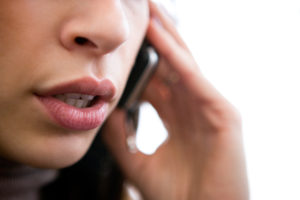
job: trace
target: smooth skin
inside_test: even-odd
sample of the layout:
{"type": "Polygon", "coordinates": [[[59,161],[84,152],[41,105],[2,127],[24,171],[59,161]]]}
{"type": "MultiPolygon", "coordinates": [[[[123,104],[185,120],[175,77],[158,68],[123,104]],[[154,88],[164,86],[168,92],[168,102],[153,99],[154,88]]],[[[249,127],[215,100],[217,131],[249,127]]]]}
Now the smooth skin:
{"type": "Polygon", "coordinates": [[[204,78],[187,47],[176,30],[172,21],[157,5],[150,3],[150,10],[151,18],[147,33],[147,37],[160,54],[160,62],[158,70],[146,89],[143,98],[154,106],[168,129],[169,135],[167,142],[160,147],[154,155],[148,156],[141,153],[132,154],[127,151],[125,139],[126,132],[125,115],[121,110],[115,110],[104,127],[106,132],[104,137],[121,166],[128,179],[137,186],[146,200],[164,200],[168,199],[177,200],[245,200],[249,198],[246,172],[242,141],[240,116],[233,106],[217,92],[213,86],[204,78]]]}

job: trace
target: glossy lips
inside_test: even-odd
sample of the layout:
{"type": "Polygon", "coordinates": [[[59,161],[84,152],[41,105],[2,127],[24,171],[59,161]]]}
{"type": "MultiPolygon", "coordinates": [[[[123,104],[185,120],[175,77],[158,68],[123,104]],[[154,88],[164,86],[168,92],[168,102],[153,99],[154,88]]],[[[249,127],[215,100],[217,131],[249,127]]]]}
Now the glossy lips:
{"type": "Polygon", "coordinates": [[[78,80],[61,85],[55,87],[47,91],[43,92],[38,92],[37,95],[39,99],[46,108],[50,114],[58,124],[65,128],[73,130],[88,130],[96,128],[100,126],[104,121],[108,111],[108,103],[114,98],[115,94],[115,88],[111,81],[106,79],[99,81],[89,78],[78,80]]]}

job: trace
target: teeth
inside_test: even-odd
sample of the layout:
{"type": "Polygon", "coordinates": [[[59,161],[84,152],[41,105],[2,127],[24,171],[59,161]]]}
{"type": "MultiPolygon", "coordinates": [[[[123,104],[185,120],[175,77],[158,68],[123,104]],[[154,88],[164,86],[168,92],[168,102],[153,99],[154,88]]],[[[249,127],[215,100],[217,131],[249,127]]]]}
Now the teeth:
{"type": "Polygon", "coordinates": [[[93,100],[94,98],[94,96],[90,95],[81,95],[81,99],[88,100],[93,100]]]}
{"type": "Polygon", "coordinates": [[[78,99],[81,97],[81,94],[75,93],[68,93],[63,95],[67,97],[67,98],[78,99]]]}
{"type": "Polygon", "coordinates": [[[91,101],[88,101],[84,100],[84,102],[82,106],[83,107],[87,107],[90,102],[91,101]]]}
{"type": "Polygon", "coordinates": [[[96,96],[83,94],[75,93],[67,93],[65,94],[55,95],[54,97],[64,102],[69,105],[79,108],[84,108],[88,106],[94,98],[96,96]]]}
{"type": "Polygon", "coordinates": [[[65,101],[63,101],[69,105],[79,108],[85,108],[90,102],[90,101],[78,99],[68,99],[65,101]]]}
{"type": "Polygon", "coordinates": [[[84,103],[84,100],[78,99],[80,100],[76,100],[76,102],[75,107],[80,108],[82,108],[84,103]]]}
{"type": "Polygon", "coordinates": [[[74,99],[66,99],[64,102],[72,106],[75,106],[76,105],[76,101],[78,100],[74,99]]]}

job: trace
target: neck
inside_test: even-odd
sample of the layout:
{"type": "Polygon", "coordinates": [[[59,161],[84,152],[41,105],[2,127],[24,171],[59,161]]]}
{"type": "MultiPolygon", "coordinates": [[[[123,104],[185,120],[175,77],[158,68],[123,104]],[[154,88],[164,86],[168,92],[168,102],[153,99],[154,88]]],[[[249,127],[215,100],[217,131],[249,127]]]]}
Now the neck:
{"type": "Polygon", "coordinates": [[[56,170],[40,169],[34,168],[20,164],[8,161],[0,158],[0,197],[7,200],[37,200],[39,196],[39,189],[45,185],[53,180],[56,176],[56,170]]]}

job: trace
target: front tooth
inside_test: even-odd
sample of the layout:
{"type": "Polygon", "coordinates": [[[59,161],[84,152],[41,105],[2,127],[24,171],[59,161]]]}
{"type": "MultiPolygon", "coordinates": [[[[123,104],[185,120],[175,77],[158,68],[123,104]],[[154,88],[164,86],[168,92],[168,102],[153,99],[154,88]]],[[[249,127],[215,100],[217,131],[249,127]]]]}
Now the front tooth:
{"type": "Polygon", "coordinates": [[[92,95],[81,95],[81,98],[85,100],[93,100],[94,96],[92,95]]]}
{"type": "Polygon", "coordinates": [[[82,108],[85,101],[80,99],[77,99],[75,105],[75,107],[80,108],[82,108]]]}
{"type": "Polygon", "coordinates": [[[66,99],[66,101],[65,101],[68,105],[75,106],[76,104],[76,99],[66,99]]]}
{"type": "Polygon", "coordinates": [[[82,94],[74,93],[68,93],[64,95],[68,98],[75,99],[79,99],[81,95],[82,94]]]}
{"type": "Polygon", "coordinates": [[[85,106],[86,108],[89,103],[89,101],[85,100],[82,106],[84,108],[85,106]]]}

